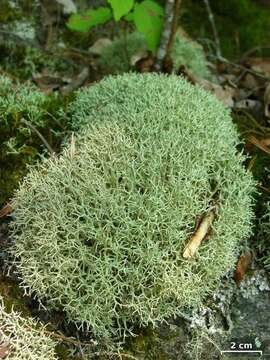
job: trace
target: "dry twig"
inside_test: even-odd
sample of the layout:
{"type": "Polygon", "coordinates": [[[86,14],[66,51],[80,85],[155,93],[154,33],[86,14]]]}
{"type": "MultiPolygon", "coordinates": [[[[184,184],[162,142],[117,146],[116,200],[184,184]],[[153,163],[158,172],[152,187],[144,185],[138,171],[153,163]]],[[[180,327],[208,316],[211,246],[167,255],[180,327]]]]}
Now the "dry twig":
{"type": "Polygon", "coordinates": [[[32,123],[23,118],[20,120],[25,124],[33,131],[34,131],[41,140],[48,150],[49,151],[51,156],[54,156],[54,151],[50,145],[44,137],[36,128],[32,123]]]}
{"type": "Polygon", "coordinates": [[[194,256],[197,250],[208,233],[211,226],[213,222],[215,213],[212,209],[202,220],[197,229],[193,235],[190,239],[184,250],[183,255],[184,258],[190,258],[194,256]]]}

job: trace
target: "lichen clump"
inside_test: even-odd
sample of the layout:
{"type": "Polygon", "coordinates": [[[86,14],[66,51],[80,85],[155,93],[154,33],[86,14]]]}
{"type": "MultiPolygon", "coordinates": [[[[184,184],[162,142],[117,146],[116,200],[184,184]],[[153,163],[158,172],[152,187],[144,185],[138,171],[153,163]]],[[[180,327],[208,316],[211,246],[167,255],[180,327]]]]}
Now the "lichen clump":
{"type": "Polygon", "coordinates": [[[195,307],[201,304],[205,296],[214,290],[221,276],[234,265],[241,241],[251,233],[253,179],[242,165],[244,157],[235,150],[240,141],[228,111],[212,95],[178,77],[153,74],[126,74],[122,76],[109,77],[95,85],[79,91],[69,111],[73,128],[81,130],[59,157],[46,160],[37,168],[30,171],[14,197],[12,204],[15,220],[12,224],[12,233],[15,243],[12,253],[17,257],[17,267],[22,277],[24,286],[50,307],[62,307],[70,320],[93,331],[95,336],[120,337],[133,332],[137,325],[156,324],[168,317],[180,313],[186,307],[195,307]],[[216,211],[215,219],[208,239],[203,242],[195,256],[189,259],[183,259],[183,250],[194,231],[196,220],[215,207],[216,211]]]}
{"type": "Polygon", "coordinates": [[[194,76],[201,78],[210,79],[213,77],[210,72],[207,66],[207,62],[203,50],[199,45],[195,45],[192,41],[178,35],[175,38],[171,53],[171,55],[173,62],[173,68],[176,73],[179,69],[182,66],[186,67],[194,76]]]}
{"type": "Polygon", "coordinates": [[[99,61],[106,71],[115,74],[119,73],[128,72],[132,67],[132,58],[137,55],[137,56],[147,51],[147,47],[145,39],[143,35],[139,33],[132,33],[113,40],[112,43],[104,47],[101,52],[99,61]]]}
{"type": "MultiPolygon", "coordinates": [[[[147,53],[147,47],[145,39],[143,35],[139,33],[132,33],[120,38],[116,38],[112,43],[104,47],[101,52],[99,61],[106,71],[116,75],[124,72],[127,72],[133,68],[132,64],[135,58],[139,58],[147,53]]],[[[181,66],[186,67],[195,76],[201,78],[212,79],[213,77],[208,69],[205,55],[201,46],[190,40],[178,34],[176,35],[171,52],[171,56],[173,64],[173,71],[177,72],[181,66]]]]}
{"type": "Polygon", "coordinates": [[[57,359],[54,348],[56,344],[53,340],[46,335],[44,326],[37,323],[33,318],[24,318],[17,312],[13,310],[8,313],[3,304],[3,299],[0,297],[0,338],[1,358],[8,360],[55,360],[57,359]]]}

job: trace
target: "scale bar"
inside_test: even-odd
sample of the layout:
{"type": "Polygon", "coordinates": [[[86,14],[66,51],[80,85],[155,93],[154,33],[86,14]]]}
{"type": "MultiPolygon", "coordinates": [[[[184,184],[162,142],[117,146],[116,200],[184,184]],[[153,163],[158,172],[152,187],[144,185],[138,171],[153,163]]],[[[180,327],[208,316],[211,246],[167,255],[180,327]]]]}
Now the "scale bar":
{"type": "Polygon", "coordinates": [[[262,355],[262,351],[260,350],[225,350],[220,352],[222,353],[220,354],[227,353],[257,353],[261,355],[262,355]]]}

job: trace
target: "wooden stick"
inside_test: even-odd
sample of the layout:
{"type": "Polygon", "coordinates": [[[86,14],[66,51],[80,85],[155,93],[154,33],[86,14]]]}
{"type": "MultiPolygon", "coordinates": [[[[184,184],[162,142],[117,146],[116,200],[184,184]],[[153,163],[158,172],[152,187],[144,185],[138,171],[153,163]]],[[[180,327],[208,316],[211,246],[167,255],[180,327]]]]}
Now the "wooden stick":
{"type": "Polygon", "coordinates": [[[197,250],[206,236],[213,222],[215,213],[212,209],[204,218],[203,218],[199,226],[193,235],[190,239],[184,250],[183,255],[184,258],[190,258],[194,256],[197,250]]]}

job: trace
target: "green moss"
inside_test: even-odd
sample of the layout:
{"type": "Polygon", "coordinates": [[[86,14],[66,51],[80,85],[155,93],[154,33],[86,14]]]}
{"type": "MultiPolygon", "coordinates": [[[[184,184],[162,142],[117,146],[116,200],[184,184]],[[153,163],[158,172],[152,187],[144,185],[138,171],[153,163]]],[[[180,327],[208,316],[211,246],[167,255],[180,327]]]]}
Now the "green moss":
{"type": "MultiPolygon", "coordinates": [[[[141,331],[138,335],[127,342],[126,346],[128,350],[132,352],[136,357],[137,355],[140,359],[151,360],[169,360],[168,354],[165,353],[160,347],[160,335],[157,330],[149,326],[145,330],[141,331]]],[[[163,339],[164,343],[167,339],[163,339]]]]}
{"type": "Polygon", "coordinates": [[[7,0],[2,0],[1,3],[0,21],[3,25],[3,23],[7,23],[18,19],[21,15],[21,13],[17,7],[13,8],[15,7],[11,6],[11,1],[7,0]]]}
{"type": "Polygon", "coordinates": [[[71,76],[75,68],[68,59],[63,56],[55,54],[50,54],[42,51],[37,48],[21,45],[20,44],[16,45],[8,42],[0,45],[1,55],[1,59],[0,64],[3,71],[16,77],[22,80],[27,80],[37,74],[44,72],[53,74],[58,73],[66,75],[67,71],[71,76]]]}
{"type": "Polygon", "coordinates": [[[97,338],[121,339],[135,331],[137,326],[154,325],[186,308],[199,306],[207,295],[215,290],[221,276],[231,268],[236,261],[241,241],[251,234],[253,180],[242,166],[244,157],[236,151],[239,139],[228,112],[214,96],[176,76],[169,77],[155,74],[127,74],[117,77],[109,77],[100,83],[80,91],[70,109],[71,122],[74,129],[80,129],[74,144],[66,148],[60,157],[46,160],[36,169],[31,170],[17,192],[12,203],[15,219],[11,227],[15,244],[12,250],[25,287],[52,308],[62,307],[70,320],[82,327],[91,329],[97,338]],[[218,201],[217,214],[209,240],[202,244],[197,255],[188,260],[183,258],[183,251],[194,229],[196,218],[210,211],[218,201]]]}
{"type": "Polygon", "coordinates": [[[100,63],[107,73],[118,74],[129,71],[132,67],[131,63],[132,57],[139,54],[147,51],[147,47],[146,42],[143,35],[139,33],[133,33],[129,34],[125,37],[115,39],[112,43],[104,47],[102,50],[100,58],[100,63]]]}
{"type": "Polygon", "coordinates": [[[1,76],[0,79],[0,163],[1,170],[0,179],[0,206],[10,197],[21,179],[26,172],[26,165],[33,162],[37,157],[38,154],[47,150],[37,133],[28,124],[32,124],[51,144],[54,148],[58,146],[60,133],[59,126],[54,120],[52,115],[61,103],[61,100],[54,95],[48,96],[38,91],[36,87],[28,84],[22,85],[18,83],[13,83],[9,78],[1,76]],[[50,127],[56,131],[51,133],[50,127]]]}
{"type": "Polygon", "coordinates": [[[30,311],[29,310],[26,306],[23,299],[23,293],[21,288],[19,288],[18,284],[15,283],[11,281],[6,278],[1,278],[0,281],[0,296],[3,300],[3,301],[5,308],[8,312],[12,311],[12,309],[19,312],[24,316],[28,316],[30,315],[30,311]]]}

